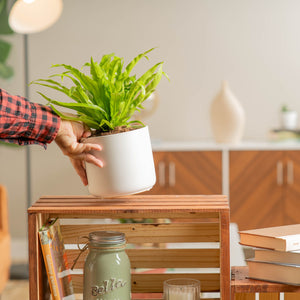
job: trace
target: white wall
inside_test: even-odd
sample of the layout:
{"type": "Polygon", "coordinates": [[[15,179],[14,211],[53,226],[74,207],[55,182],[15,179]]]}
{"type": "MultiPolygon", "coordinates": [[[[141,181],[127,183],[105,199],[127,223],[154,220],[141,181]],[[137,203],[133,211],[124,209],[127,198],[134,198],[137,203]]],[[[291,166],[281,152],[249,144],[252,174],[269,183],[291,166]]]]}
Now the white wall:
{"type": "MultiPolygon", "coordinates": [[[[245,109],[247,118],[245,132],[245,139],[263,139],[270,128],[278,126],[278,112],[281,104],[286,103],[300,112],[300,58],[300,17],[300,2],[296,0],[184,0],[64,0],[64,10],[62,16],[54,26],[43,32],[29,36],[29,55],[30,79],[45,78],[54,71],[50,69],[51,64],[64,63],[80,67],[92,56],[97,60],[104,54],[114,52],[128,61],[137,54],[154,46],[158,47],[150,56],[150,63],[165,60],[164,68],[172,81],[162,80],[158,90],[161,99],[159,109],[147,122],[150,126],[151,134],[154,139],[183,140],[198,140],[212,137],[209,120],[209,109],[211,101],[217,92],[223,79],[227,79],[233,91],[245,109]]],[[[44,194],[83,194],[87,191],[81,184],[67,158],[63,157],[54,143],[45,151],[39,146],[32,147],[33,193],[33,200],[44,194]]],[[[23,94],[21,59],[20,36],[14,35],[14,51],[9,60],[16,70],[16,77],[9,83],[0,80],[0,85],[13,93],[23,94]]],[[[23,202],[9,184],[12,235],[19,237],[25,235],[24,220],[16,223],[15,216],[16,205],[23,202]]],[[[32,101],[45,103],[36,92],[37,87],[30,87],[30,97],[32,101]]],[[[6,170],[15,165],[15,161],[4,161],[0,168],[6,170]]],[[[57,96],[54,92],[48,90],[48,95],[57,96]]],[[[19,176],[23,183],[23,172],[19,176]]]]}

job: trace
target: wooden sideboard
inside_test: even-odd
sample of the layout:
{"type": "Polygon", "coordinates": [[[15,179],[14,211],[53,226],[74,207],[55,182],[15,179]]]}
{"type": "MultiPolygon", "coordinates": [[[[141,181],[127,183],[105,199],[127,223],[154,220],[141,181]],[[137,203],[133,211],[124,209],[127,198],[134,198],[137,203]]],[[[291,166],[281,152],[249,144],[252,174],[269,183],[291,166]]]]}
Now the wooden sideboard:
{"type": "Polygon", "coordinates": [[[198,143],[167,143],[153,147],[157,176],[156,184],[148,194],[224,194],[229,197],[230,203],[231,222],[237,223],[240,230],[289,224],[300,223],[300,213],[298,209],[300,201],[300,143],[291,144],[269,143],[261,143],[241,144],[236,146],[198,143]]]}
{"type": "Polygon", "coordinates": [[[207,195],[212,194],[222,194],[222,155],[221,151],[164,151],[160,152],[154,152],[154,157],[157,181],[155,186],[147,194],[169,194],[173,195],[180,194],[187,194],[192,195],[199,194],[203,194],[207,195]]]}
{"type": "Polygon", "coordinates": [[[238,223],[241,230],[252,228],[264,227],[300,223],[300,214],[299,210],[300,198],[300,151],[230,151],[230,195],[231,221],[238,223]]]}

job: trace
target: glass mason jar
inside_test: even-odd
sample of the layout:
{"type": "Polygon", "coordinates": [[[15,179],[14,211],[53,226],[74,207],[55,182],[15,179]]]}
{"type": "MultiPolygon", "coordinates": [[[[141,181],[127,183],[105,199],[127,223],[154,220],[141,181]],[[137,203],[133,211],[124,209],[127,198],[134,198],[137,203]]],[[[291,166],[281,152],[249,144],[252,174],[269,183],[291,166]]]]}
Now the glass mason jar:
{"type": "Polygon", "coordinates": [[[88,244],[89,253],[87,256],[84,267],[84,281],[83,300],[131,300],[131,285],[130,262],[125,250],[126,244],[124,233],[109,231],[97,231],[89,233],[88,244]]]}

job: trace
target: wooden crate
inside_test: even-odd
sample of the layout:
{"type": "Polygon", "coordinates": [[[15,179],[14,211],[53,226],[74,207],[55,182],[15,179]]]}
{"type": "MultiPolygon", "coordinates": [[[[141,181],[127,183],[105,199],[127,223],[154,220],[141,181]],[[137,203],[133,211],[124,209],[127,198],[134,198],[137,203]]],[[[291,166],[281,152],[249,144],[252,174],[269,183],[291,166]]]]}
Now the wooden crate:
{"type": "Polygon", "coordinates": [[[257,299],[255,294],[259,294],[259,300],[280,300],[280,294],[284,294],[284,300],[300,300],[300,287],[284,284],[274,283],[266,281],[254,280],[247,278],[248,274],[248,267],[233,267],[231,273],[231,300],[253,300],[257,299]]]}
{"type": "MultiPolygon", "coordinates": [[[[96,230],[113,230],[125,232],[128,244],[135,246],[127,252],[131,261],[132,272],[132,299],[162,299],[163,281],[170,278],[187,277],[201,280],[201,291],[208,295],[225,300],[230,300],[229,222],[229,206],[227,198],[221,195],[213,196],[173,196],[135,195],[131,196],[109,199],[102,199],[89,196],[50,196],[40,198],[28,211],[29,232],[30,300],[46,299],[48,290],[41,250],[39,245],[37,231],[49,217],[58,217],[61,222],[62,232],[67,249],[72,245],[77,245],[78,238],[96,230]],[[117,224],[107,223],[107,219],[113,219],[140,220],[136,223],[127,223],[117,224]],[[143,223],[143,219],[153,219],[152,223],[143,223]],[[194,250],[195,243],[203,248],[194,250]],[[142,247],[146,242],[149,247],[142,247]],[[193,273],[189,273],[192,269],[193,273]]],[[[82,294],[83,284],[83,274],[72,274],[75,293],[82,294]]],[[[78,254],[77,249],[71,249],[67,251],[70,264],[78,254]]],[[[76,267],[82,269],[84,262],[83,254],[76,267]]]]}

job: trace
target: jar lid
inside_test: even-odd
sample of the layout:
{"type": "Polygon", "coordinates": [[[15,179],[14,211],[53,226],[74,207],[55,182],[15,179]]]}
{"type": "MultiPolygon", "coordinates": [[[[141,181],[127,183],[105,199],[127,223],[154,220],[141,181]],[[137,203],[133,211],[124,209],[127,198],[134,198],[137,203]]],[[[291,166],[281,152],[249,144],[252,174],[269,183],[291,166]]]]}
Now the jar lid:
{"type": "Polygon", "coordinates": [[[92,242],[104,244],[118,244],[125,243],[125,234],[120,232],[112,231],[97,231],[89,233],[89,238],[90,242],[92,242]]]}

